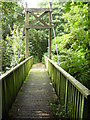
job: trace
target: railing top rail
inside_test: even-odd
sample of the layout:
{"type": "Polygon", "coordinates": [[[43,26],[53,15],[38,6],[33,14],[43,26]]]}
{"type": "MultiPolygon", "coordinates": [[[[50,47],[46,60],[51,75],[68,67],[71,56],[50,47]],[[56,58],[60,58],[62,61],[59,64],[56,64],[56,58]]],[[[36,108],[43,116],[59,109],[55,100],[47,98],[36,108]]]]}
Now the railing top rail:
{"type": "Polygon", "coordinates": [[[45,56],[48,60],[48,61],[54,65],[56,69],[57,69],[70,81],[79,91],[79,92],[83,94],[85,98],[89,98],[87,97],[90,96],[90,90],[87,88],[77,80],[64,70],[60,67],[47,57],[45,56]]]}
{"type": "Polygon", "coordinates": [[[8,75],[9,75],[14,71],[17,69],[27,61],[33,57],[34,56],[30,56],[30,57],[26,59],[19,64],[14,67],[15,68],[12,68],[8,71],[2,75],[0,76],[0,80],[4,78],[8,75]]]}

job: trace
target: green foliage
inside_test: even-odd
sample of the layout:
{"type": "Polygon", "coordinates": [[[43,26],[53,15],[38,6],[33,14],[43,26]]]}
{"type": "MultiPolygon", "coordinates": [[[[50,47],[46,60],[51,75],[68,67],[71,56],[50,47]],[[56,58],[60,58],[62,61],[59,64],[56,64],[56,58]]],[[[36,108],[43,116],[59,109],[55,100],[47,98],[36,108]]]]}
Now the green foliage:
{"type": "MultiPolygon", "coordinates": [[[[3,50],[2,54],[3,56],[2,61],[2,65],[3,69],[1,70],[6,71],[8,69],[9,69],[17,64],[18,55],[19,47],[21,36],[21,30],[23,26],[24,22],[23,7],[22,7],[15,2],[1,2],[2,8],[2,33],[3,33],[2,36],[2,40],[3,50]]],[[[25,47],[24,42],[23,40],[21,44],[21,48],[19,62],[23,60],[24,59],[24,55],[25,47]]]]}
{"type": "Polygon", "coordinates": [[[41,62],[42,60],[42,58],[45,51],[46,53],[48,41],[48,31],[42,30],[30,30],[29,33],[29,51],[30,53],[28,54],[35,56],[33,57],[37,57],[38,58],[37,62],[41,62]]]}
{"type": "Polygon", "coordinates": [[[63,105],[61,105],[60,100],[56,100],[55,103],[50,103],[51,110],[52,109],[55,113],[57,119],[63,118],[61,119],[69,119],[68,115],[70,114],[68,113],[66,113],[65,106],[63,105]]]}
{"type": "MultiPolygon", "coordinates": [[[[4,50],[3,61],[3,69],[6,70],[8,68],[10,68],[16,65],[17,64],[18,56],[19,46],[21,38],[22,31],[23,30],[19,28],[19,26],[14,25],[13,30],[11,32],[11,36],[7,35],[5,42],[3,39],[3,44],[5,45],[2,45],[6,47],[4,49],[3,52],[4,50]]],[[[22,39],[20,51],[20,55],[19,62],[23,60],[25,57],[25,52],[24,54],[25,48],[25,44],[23,40],[22,39]]]]}
{"type": "Polygon", "coordinates": [[[3,35],[2,35],[5,40],[6,37],[8,33],[10,36],[10,28],[13,29],[13,25],[15,24],[18,25],[18,23],[21,27],[24,23],[24,18],[23,11],[23,7],[21,7],[15,2],[1,2],[2,6],[2,25],[3,35]]]}
{"type": "MultiPolygon", "coordinates": [[[[90,61],[89,63],[90,58],[89,54],[90,54],[89,48],[90,46],[89,46],[88,29],[88,4],[78,3],[77,5],[76,3],[74,4],[68,3],[66,6],[66,12],[67,13],[63,14],[63,18],[67,23],[65,24],[64,31],[68,33],[69,34],[65,34],[60,37],[57,36],[56,38],[56,42],[58,47],[59,54],[60,66],[72,75],[78,80],[82,83],[87,87],[90,88],[90,84],[89,80],[90,74],[90,61]],[[70,8],[67,10],[68,6],[70,8]]],[[[56,50],[55,41],[53,38],[52,45],[52,58],[56,63],[57,61],[56,50]]]]}
{"type": "Polygon", "coordinates": [[[56,36],[59,35],[57,36],[62,35],[64,34],[64,25],[66,22],[65,23],[63,17],[61,17],[65,12],[64,8],[65,10],[64,6],[65,8],[65,3],[62,3],[58,1],[53,4],[52,5],[52,12],[53,10],[52,15],[52,21],[56,34],[56,36]]]}

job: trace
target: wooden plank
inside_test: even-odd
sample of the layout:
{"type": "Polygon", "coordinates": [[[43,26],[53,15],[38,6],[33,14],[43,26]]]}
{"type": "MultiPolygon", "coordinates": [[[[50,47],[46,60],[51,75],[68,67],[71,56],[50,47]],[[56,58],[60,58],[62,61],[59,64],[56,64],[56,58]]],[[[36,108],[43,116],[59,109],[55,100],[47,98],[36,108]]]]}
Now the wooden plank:
{"type": "Polygon", "coordinates": [[[28,8],[27,11],[30,12],[49,12],[51,10],[48,8],[28,8]]]}

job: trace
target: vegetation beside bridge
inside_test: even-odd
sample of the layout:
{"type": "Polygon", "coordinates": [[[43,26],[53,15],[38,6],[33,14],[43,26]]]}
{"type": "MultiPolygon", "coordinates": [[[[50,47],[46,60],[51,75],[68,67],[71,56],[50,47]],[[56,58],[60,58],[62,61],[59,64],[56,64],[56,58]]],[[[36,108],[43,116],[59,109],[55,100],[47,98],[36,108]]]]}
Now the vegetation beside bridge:
{"type": "MultiPolygon", "coordinates": [[[[65,83],[61,82],[61,83],[64,89],[64,94],[63,99],[65,96],[65,110],[69,109],[67,105],[70,96],[67,95],[67,92],[71,90],[75,92],[72,92],[73,95],[72,100],[74,105],[75,102],[76,107],[72,108],[72,109],[76,116],[81,118],[83,113],[84,97],[85,99],[85,107],[86,115],[88,110],[87,108],[86,110],[86,106],[88,106],[89,102],[86,102],[86,99],[90,101],[90,97],[88,98],[87,92],[84,95],[84,90],[87,91],[90,91],[90,50],[89,29],[90,24],[89,17],[90,17],[89,12],[90,3],[86,2],[72,2],[62,3],[58,1],[60,0],[56,0],[56,2],[53,2],[52,7],[52,24],[55,30],[56,38],[55,37],[52,30],[51,56],[52,62],[48,59],[49,63],[49,72],[52,82],[56,82],[52,80],[54,79],[58,83],[54,83],[57,87],[54,86],[55,89],[57,94],[61,94],[62,93],[58,93],[58,89],[61,90],[63,94],[63,89],[60,88],[58,81],[59,77],[63,78],[64,82],[65,83]],[[63,69],[68,72],[63,76],[64,75],[59,76],[59,71],[61,75],[61,71],[55,70],[59,67],[61,68],[59,70],[63,69]],[[69,73],[67,76],[72,75],[74,78],[74,80],[71,76],[69,80],[66,76],[66,74],[69,73]],[[76,83],[72,82],[71,78],[75,81],[76,81],[76,83]],[[59,65],[55,67],[58,65],[54,65],[53,62],[59,65]],[[58,58],[57,59],[57,50],[58,52],[58,58]],[[81,82],[77,82],[76,79],[81,82]],[[78,103],[80,103],[80,106],[78,106],[78,103]],[[58,63],[58,59],[59,58],[59,64],[58,63]],[[78,110],[79,112],[76,111],[78,110]]],[[[0,74],[1,75],[6,72],[13,68],[24,60],[25,60],[25,26],[24,28],[25,20],[25,14],[24,7],[14,2],[1,2],[0,8],[2,11],[1,17],[2,31],[2,41],[0,41],[0,49],[2,45],[2,49],[0,51],[1,56],[0,57],[2,60],[2,72],[0,66],[0,74]]],[[[34,29],[35,30],[30,29],[28,33],[29,33],[29,56],[33,56],[34,59],[34,63],[40,62],[44,60],[44,55],[48,56],[48,44],[49,34],[48,30],[34,29]]],[[[47,8],[49,7],[47,1],[46,3],[47,0],[42,3],[40,3],[40,7],[43,8],[47,8]]],[[[11,95],[6,92],[6,87],[10,84],[6,82],[6,79],[4,79],[3,87],[5,88],[5,93],[11,95]]],[[[43,18],[47,24],[49,20],[48,16],[44,16],[42,19],[43,22],[43,18]]],[[[29,23],[32,23],[35,19],[34,15],[33,17],[29,17],[29,23]]],[[[14,73],[13,71],[10,79],[15,77],[14,73]]],[[[8,99],[6,95],[6,99],[7,99],[5,104],[8,106],[7,103],[9,103],[8,99]]],[[[10,108],[8,107],[6,108],[5,109],[5,113],[10,108]]],[[[10,88],[9,91],[13,88],[10,88]]],[[[40,25],[39,23],[36,24],[40,25]]],[[[38,16],[40,15],[39,13],[38,16]]]]}

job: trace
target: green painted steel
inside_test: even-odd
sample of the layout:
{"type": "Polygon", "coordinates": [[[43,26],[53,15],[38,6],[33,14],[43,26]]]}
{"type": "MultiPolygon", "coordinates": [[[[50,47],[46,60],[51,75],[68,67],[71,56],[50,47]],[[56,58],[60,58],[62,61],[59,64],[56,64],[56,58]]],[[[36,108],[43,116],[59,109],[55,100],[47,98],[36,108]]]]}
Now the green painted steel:
{"type": "Polygon", "coordinates": [[[28,74],[29,71],[33,63],[33,57],[30,57],[28,58],[22,62],[14,68],[12,69],[7,73],[3,74],[0,78],[2,81],[2,118],[6,118],[5,117],[7,114],[11,106],[14,101],[17,94],[20,88],[23,83],[23,82],[28,74]]]}
{"type": "Polygon", "coordinates": [[[60,100],[60,104],[65,107],[66,112],[71,119],[73,118],[76,119],[80,118],[81,120],[82,118],[86,119],[90,118],[90,90],[88,89],[78,81],[69,74],[67,72],[57,65],[51,60],[45,56],[44,55],[46,67],[48,70],[49,75],[52,83],[57,95],[58,96],[60,100]]]}

